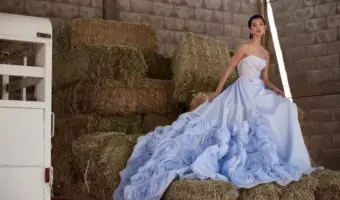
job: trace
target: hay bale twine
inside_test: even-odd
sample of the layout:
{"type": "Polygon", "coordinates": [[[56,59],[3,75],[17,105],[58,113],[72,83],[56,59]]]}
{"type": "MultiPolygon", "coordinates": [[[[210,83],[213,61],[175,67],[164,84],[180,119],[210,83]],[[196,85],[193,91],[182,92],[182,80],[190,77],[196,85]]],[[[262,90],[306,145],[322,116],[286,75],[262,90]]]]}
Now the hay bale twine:
{"type": "Polygon", "coordinates": [[[318,170],[312,174],[317,179],[319,184],[317,190],[315,194],[315,199],[318,200],[335,200],[340,199],[340,172],[338,171],[324,170],[318,170]]]}
{"type": "Polygon", "coordinates": [[[237,200],[237,194],[236,190],[233,185],[227,182],[222,181],[208,180],[177,180],[172,182],[165,192],[162,199],[165,200],[237,200]]]}
{"type": "MultiPolygon", "coordinates": [[[[215,90],[219,82],[221,75],[229,63],[230,57],[228,46],[223,42],[206,36],[190,33],[189,33],[181,40],[178,51],[177,50],[172,63],[174,80],[175,85],[174,98],[181,102],[190,102],[192,94],[199,92],[209,92],[215,90]]],[[[235,69],[228,79],[226,85],[229,85],[235,81],[238,77],[235,69]]]]}
{"type": "Polygon", "coordinates": [[[59,30],[56,35],[57,40],[56,41],[57,47],[56,49],[57,53],[68,51],[69,49],[91,45],[95,44],[98,45],[121,45],[133,47],[140,49],[144,52],[157,52],[156,36],[156,32],[154,28],[150,25],[146,24],[138,24],[120,21],[111,20],[93,19],[73,19],[59,30]]]}
{"type": "Polygon", "coordinates": [[[282,187],[279,186],[279,185],[272,183],[270,184],[262,184],[250,189],[241,189],[240,191],[240,195],[239,200],[281,200],[282,192],[282,187]]]}
{"type": "Polygon", "coordinates": [[[299,181],[290,183],[288,186],[283,187],[282,199],[285,200],[315,200],[315,196],[314,194],[317,189],[318,185],[318,180],[314,177],[311,175],[303,175],[299,181]]]}
{"type": "Polygon", "coordinates": [[[80,81],[104,78],[123,81],[128,84],[132,84],[145,78],[146,78],[147,65],[146,64],[141,51],[135,48],[120,46],[91,45],[89,46],[73,49],[69,51],[54,57],[53,64],[53,83],[57,89],[64,88],[80,81]]]}
{"type": "Polygon", "coordinates": [[[119,172],[125,168],[128,159],[131,155],[133,148],[136,143],[137,139],[140,135],[135,134],[131,135],[127,135],[123,133],[111,132],[107,133],[89,134],[79,138],[73,144],[73,151],[78,171],[82,178],[80,181],[84,182],[83,189],[89,194],[96,199],[111,199],[113,192],[119,184],[120,180],[119,172]]]}
{"type": "Polygon", "coordinates": [[[168,80],[162,80],[150,79],[138,82],[135,86],[130,86],[118,81],[106,79],[99,80],[78,82],[74,87],[63,90],[57,91],[56,95],[55,106],[56,109],[64,113],[76,114],[83,113],[94,113],[102,115],[125,115],[151,113],[161,114],[170,113],[176,109],[176,104],[173,100],[172,95],[173,88],[172,81],[168,80]]]}

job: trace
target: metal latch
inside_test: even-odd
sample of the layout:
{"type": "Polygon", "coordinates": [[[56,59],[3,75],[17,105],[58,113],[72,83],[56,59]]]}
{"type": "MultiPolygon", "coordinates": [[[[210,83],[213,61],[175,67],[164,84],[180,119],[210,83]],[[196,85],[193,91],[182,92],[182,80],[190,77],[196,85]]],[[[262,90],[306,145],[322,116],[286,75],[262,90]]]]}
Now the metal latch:
{"type": "Polygon", "coordinates": [[[51,34],[45,33],[43,33],[37,32],[37,37],[46,38],[51,38],[51,34]]]}

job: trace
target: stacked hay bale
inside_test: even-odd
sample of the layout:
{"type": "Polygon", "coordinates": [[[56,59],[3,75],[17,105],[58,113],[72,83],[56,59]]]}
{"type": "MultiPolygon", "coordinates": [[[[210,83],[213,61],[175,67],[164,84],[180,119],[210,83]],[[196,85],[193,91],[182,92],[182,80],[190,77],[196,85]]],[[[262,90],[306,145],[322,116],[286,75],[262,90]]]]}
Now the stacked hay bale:
{"type": "Polygon", "coordinates": [[[100,45],[120,45],[133,47],[142,51],[143,52],[143,56],[148,66],[147,74],[149,78],[162,79],[171,79],[172,73],[171,74],[170,60],[157,53],[156,32],[152,26],[141,24],[128,23],[120,21],[114,21],[95,19],[75,19],[63,27],[57,34],[57,38],[55,52],[58,54],[67,51],[70,49],[82,47],[95,44],[100,45]]]}
{"type": "MultiPolygon", "coordinates": [[[[83,167],[86,159],[74,141],[79,141],[78,146],[95,140],[92,136],[96,133],[119,132],[125,134],[113,135],[107,147],[112,148],[127,145],[123,141],[146,132],[146,128],[150,131],[157,126],[171,123],[170,115],[172,119],[177,117],[177,106],[172,97],[173,90],[172,81],[163,74],[158,76],[165,80],[156,79],[159,68],[170,68],[168,61],[156,53],[156,39],[155,30],[148,25],[102,20],[76,19],[63,27],[58,33],[56,49],[53,61],[53,81],[54,87],[53,110],[56,115],[56,133],[53,139],[52,163],[55,168],[55,186],[62,185],[67,186],[88,184],[87,180],[84,180],[83,167]],[[153,120],[150,124],[150,118],[155,115],[161,117],[161,121],[153,120]],[[151,66],[152,70],[148,70],[151,66]]],[[[95,197],[99,195],[96,190],[87,190],[81,190],[95,197]]],[[[92,147],[82,151],[90,154],[95,151],[92,147]]],[[[111,166],[115,169],[122,169],[117,166],[111,166]]],[[[113,192],[114,188],[110,188],[109,192],[113,192]]],[[[106,148],[104,144],[99,148],[106,148]]],[[[84,187],[75,187],[79,189],[84,187]]]]}
{"type": "Polygon", "coordinates": [[[73,145],[73,151],[76,156],[75,159],[75,165],[78,167],[79,171],[83,176],[81,189],[85,192],[90,193],[94,199],[112,199],[113,190],[118,186],[120,179],[119,173],[125,166],[127,161],[130,156],[139,135],[135,134],[131,135],[126,135],[125,133],[111,132],[105,133],[97,133],[80,137],[73,145]]]}
{"type": "MultiPolygon", "coordinates": [[[[228,65],[230,58],[229,48],[224,42],[208,37],[201,35],[190,33],[188,33],[182,40],[177,50],[172,63],[175,89],[174,87],[174,97],[177,101],[182,102],[190,103],[193,95],[199,92],[208,92],[215,91],[220,79],[221,75],[228,65]]],[[[238,77],[235,69],[228,79],[225,86],[227,87],[235,81],[238,77]]]]}
{"type": "MultiPolygon", "coordinates": [[[[147,39],[142,42],[136,39],[142,35],[151,35],[155,33],[137,32],[143,30],[150,30],[140,25],[135,36],[123,31],[128,28],[118,29],[122,22],[114,22],[97,20],[75,20],[62,31],[66,42],[60,46],[61,50],[54,63],[54,79],[56,87],[54,109],[57,114],[57,134],[53,141],[54,147],[54,165],[61,177],[68,178],[73,175],[74,180],[78,181],[75,188],[84,193],[90,194],[95,199],[111,199],[113,192],[120,180],[119,173],[126,165],[128,159],[139,136],[154,128],[153,123],[158,120],[159,125],[171,124],[171,120],[165,117],[160,120],[159,116],[163,116],[175,109],[177,103],[172,97],[173,95],[177,101],[189,103],[196,92],[209,92],[215,89],[219,80],[219,76],[229,61],[228,51],[225,45],[215,40],[194,34],[190,34],[182,40],[173,63],[174,81],[174,87],[171,80],[154,80],[159,72],[153,72],[152,66],[161,71],[156,65],[167,61],[152,54],[153,42],[143,43],[154,39],[147,39]],[[64,164],[68,171],[59,167],[64,162],[68,164],[64,164]],[[128,39],[117,33],[122,30],[128,39]],[[83,27],[88,28],[85,32],[83,27]],[[113,31],[119,35],[112,34],[113,31]]],[[[316,190],[320,200],[326,192],[330,200],[339,198],[329,191],[338,191],[339,185],[338,181],[328,182],[324,178],[328,175],[315,175],[305,177],[300,181],[284,188],[273,184],[267,184],[246,190],[242,190],[238,199],[298,199],[319,199],[312,195],[316,190]]],[[[233,200],[237,199],[237,193],[229,183],[217,181],[183,181],[175,180],[164,193],[164,199],[175,200],[219,199],[233,200]]],[[[203,93],[196,96],[196,107],[208,97],[203,93]]],[[[235,71],[227,85],[232,83],[237,77],[235,71]]],[[[172,120],[176,120],[176,114],[172,114],[172,120]]],[[[132,24],[126,24],[132,30],[132,24]]],[[[162,79],[170,79],[165,75],[162,79]]],[[[191,109],[195,107],[193,102],[191,109]]]]}

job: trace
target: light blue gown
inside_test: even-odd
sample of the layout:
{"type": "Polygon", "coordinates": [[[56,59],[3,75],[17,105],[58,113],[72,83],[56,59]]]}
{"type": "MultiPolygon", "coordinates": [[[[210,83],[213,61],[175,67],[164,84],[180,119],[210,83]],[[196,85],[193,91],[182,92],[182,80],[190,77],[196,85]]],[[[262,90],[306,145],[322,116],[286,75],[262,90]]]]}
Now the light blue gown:
{"type": "Polygon", "coordinates": [[[267,89],[260,78],[261,72],[266,67],[266,60],[256,56],[247,56],[240,61],[237,67],[239,79],[230,86],[210,103],[206,102],[194,110],[183,114],[171,125],[156,128],[153,132],[139,138],[125,169],[120,172],[121,181],[113,196],[114,200],[159,200],[167,188],[176,178],[185,179],[198,179],[202,180],[211,179],[231,182],[237,188],[250,188],[263,183],[275,182],[283,186],[297,180],[304,174],[309,174],[315,169],[311,167],[310,158],[303,139],[298,119],[297,105],[287,99],[279,96],[267,89]]]}

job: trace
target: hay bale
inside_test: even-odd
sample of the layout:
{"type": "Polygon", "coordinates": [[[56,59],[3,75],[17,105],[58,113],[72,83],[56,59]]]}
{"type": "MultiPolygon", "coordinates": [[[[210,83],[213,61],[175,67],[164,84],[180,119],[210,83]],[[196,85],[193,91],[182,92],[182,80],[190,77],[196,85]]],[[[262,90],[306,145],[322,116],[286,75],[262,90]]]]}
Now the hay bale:
{"type": "Polygon", "coordinates": [[[262,184],[250,189],[241,189],[240,191],[240,195],[239,199],[242,200],[251,200],[255,199],[262,200],[279,200],[281,199],[282,191],[282,187],[279,186],[279,185],[272,183],[270,184],[262,184]]]}
{"type": "Polygon", "coordinates": [[[140,133],[142,130],[142,120],[141,116],[137,115],[131,116],[109,116],[105,117],[97,115],[75,115],[69,116],[57,117],[55,121],[55,135],[52,139],[53,144],[54,148],[59,148],[63,149],[71,146],[73,141],[79,137],[85,135],[89,133],[98,132],[111,132],[109,131],[123,132],[129,134],[136,133],[140,133]]]}
{"type": "Polygon", "coordinates": [[[150,54],[150,53],[144,55],[145,60],[148,67],[147,73],[146,74],[148,78],[156,79],[167,80],[172,79],[171,59],[170,58],[166,58],[160,54],[154,53],[150,54]]]}
{"type": "Polygon", "coordinates": [[[73,166],[73,162],[74,158],[72,152],[72,143],[79,137],[90,133],[97,132],[107,132],[112,131],[123,132],[128,134],[141,132],[141,124],[142,120],[140,116],[114,116],[104,117],[93,115],[77,115],[75,116],[66,116],[61,118],[57,117],[55,121],[55,135],[52,139],[52,164],[54,167],[54,182],[56,186],[61,185],[68,185],[73,184],[75,179],[76,179],[73,166]]]}
{"type": "Polygon", "coordinates": [[[124,81],[128,84],[132,84],[137,81],[145,78],[146,76],[147,67],[141,51],[135,48],[120,46],[91,45],[89,46],[73,49],[55,57],[53,61],[53,82],[57,89],[64,88],[70,85],[76,84],[79,81],[96,79],[105,78],[124,81]]]}
{"type": "Polygon", "coordinates": [[[282,199],[285,200],[315,200],[315,196],[314,193],[317,189],[318,184],[318,180],[314,177],[310,175],[303,175],[299,181],[290,183],[287,187],[283,187],[282,199]]]}
{"type": "Polygon", "coordinates": [[[338,171],[324,170],[317,170],[317,171],[313,173],[313,175],[318,181],[318,186],[317,190],[315,194],[315,199],[318,200],[333,200],[340,199],[340,172],[338,171]]]}
{"type": "Polygon", "coordinates": [[[147,24],[136,24],[127,22],[119,21],[96,19],[75,19],[72,20],[61,28],[56,35],[57,40],[56,41],[57,46],[56,50],[58,53],[65,52],[72,48],[82,47],[95,44],[100,45],[121,45],[133,47],[140,49],[144,52],[157,52],[156,35],[155,29],[151,26],[147,24]]]}
{"type": "Polygon", "coordinates": [[[134,135],[126,135],[122,133],[108,132],[110,133],[105,133],[91,134],[81,137],[73,143],[73,151],[79,172],[83,176],[84,190],[96,199],[112,199],[113,192],[119,184],[120,180],[119,172],[125,168],[128,159],[131,155],[133,148],[136,143],[137,139],[140,135],[132,134],[134,135]]]}
{"type": "MultiPolygon", "coordinates": [[[[174,96],[175,99],[181,102],[190,102],[192,94],[199,92],[209,92],[215,90],[219,82],[221,75],[226,68],[230,60],[230,56],[228,47],[224,42],[198,34],[188,33],[181,41],[179,48],[176,52],[172,65],[173,65],[173,71],[175,87],[174,96]]],[[[228,79],[226,85],[229,85],[237,79],[237,74],[235,69],[228,79]]]]}
{"type": "Polygon", "coordinates": [[[138,82],[137,81],[135,86],[128,86],[122,82],[106,79],[90,81],[80,82],[73,87],[58,91],[57,90],[55,102],[55,109],[59,112],[74,114],[75,113],[94,113],[102,115],[121,115],[151,113],[162,114],[174,111],[176,105],[172,97],[173,86],[170,80],[155,80],[150,79],[138,82]]]}
{"type": "Polygon", "coordinates": [[[178,117],[176,114],[170,115],[149,114],[146,114],[143,118],[142,122],[143,132],[143,133],[147,133],[151,131],[154,131],[156,127],[161,126],[171,125],[176,119],[178,117]]]}
{"type": "Polygon", "coordinates": [[[237,194],[236,190],[233,185],[227,182],[210,180],[176,180],[170,184],[163,196],[163,200],[237,200],[237,194]]]}

